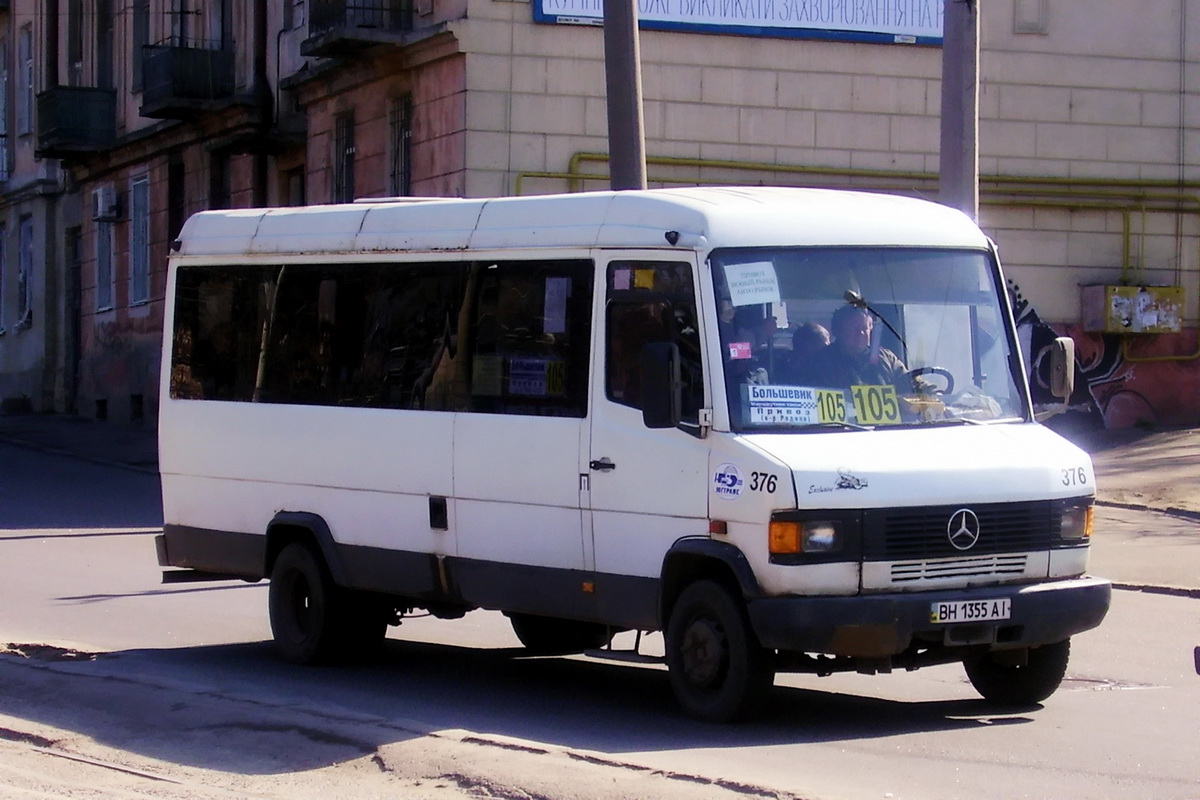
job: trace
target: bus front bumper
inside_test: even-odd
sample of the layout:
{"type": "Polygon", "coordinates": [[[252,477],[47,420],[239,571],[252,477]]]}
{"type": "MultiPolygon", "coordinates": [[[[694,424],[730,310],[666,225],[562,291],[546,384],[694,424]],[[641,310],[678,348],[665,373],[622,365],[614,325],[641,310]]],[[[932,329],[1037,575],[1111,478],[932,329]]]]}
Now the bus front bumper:
{"type": "Polygon", "coordinates": [[[1021,648],[1053,643],[1098,626],[1106,615],[1111,600],[1111,582],[1094,576],[1032,584],[1006,585],[937,591],[826,597],[785,596],[751,599],[747,604],[751,624],[762,645],[773,650],[866,658],[883,658],[903,653],[915,642],[956,646],[988,644],[996,648],[1021,648]],[[939,606],[969,610],[1002,607],[1007,600],[1008,615],[1003,619],[932,622],[939,606]]]}

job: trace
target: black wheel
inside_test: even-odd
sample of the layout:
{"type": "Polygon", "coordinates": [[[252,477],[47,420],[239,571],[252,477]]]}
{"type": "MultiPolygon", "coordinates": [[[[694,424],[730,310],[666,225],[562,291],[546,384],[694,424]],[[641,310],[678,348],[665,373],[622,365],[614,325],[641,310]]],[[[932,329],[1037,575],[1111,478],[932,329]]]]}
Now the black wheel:
{"type": "Polygon", "coordinates": [[[269,589],[269,607],[271,627],[277,650],[286,661],[299,664],[319,664],[361,657],[381,643],[386,633],[387,621],[386,609],[362,594],[337,587],[322,559],[304,543],[291,543],[278,556],[272,571],[269,589]]]}
{"type": "Polygon", "coordinates": [[[1005,664],[1002,654],[986,653],[964,660],[964,667],[968,678],[975,689],[988,701],[1005,706],[1028,706],[1040,703],[1056,691],[1065,675],[1069,658],[1070,640],[1030,649],[1025,664],[1005,664]]]}
{"type": "Polygon", "coordinates": [[[774,678],[770,653],[760,645],[749,626],[742,604],[722,586],[712,581],[704,580],[691,584],[682,592],[671,613],[666,633],[666,656],[672,688],[680,705],[689,715],[702,720],[722,723],[746,718],[759,711],[774,678]]]}
{"type": "Polygon", "coordinates": [[[578,621],[516,613],[508,614],[515,634],[525,648],[534,653],[543,655],[577,653],[585,650],[602,648],[612,639],[613,631],[609,627],[598,623],[578,621]]]}

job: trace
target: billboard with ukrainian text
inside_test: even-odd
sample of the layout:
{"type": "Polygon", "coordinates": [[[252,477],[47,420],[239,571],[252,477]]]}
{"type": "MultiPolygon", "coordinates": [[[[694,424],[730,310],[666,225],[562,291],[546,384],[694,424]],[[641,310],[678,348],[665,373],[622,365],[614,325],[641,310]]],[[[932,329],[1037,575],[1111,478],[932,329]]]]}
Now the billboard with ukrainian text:
{"type": "MultiPolygon", "coordinates": [[[[913,44],[941,44],[943,28],[943,0],[637,0],[640,27],[647,29],[674,30],[756,36],[817,38],[913,44]]],[[[600,25],[603,21],[603,0],[532,0],[535,20],[542,23],[600,25]]]]}

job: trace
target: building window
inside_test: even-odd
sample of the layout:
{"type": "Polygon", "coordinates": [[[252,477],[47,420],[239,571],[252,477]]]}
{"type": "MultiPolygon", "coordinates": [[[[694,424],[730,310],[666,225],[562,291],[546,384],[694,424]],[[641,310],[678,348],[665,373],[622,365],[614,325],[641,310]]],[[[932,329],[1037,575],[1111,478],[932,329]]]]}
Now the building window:
{"type": "Polygon", "coordinates": [[[105,89],[116,88],[114,68],[116,40],[115,19],[113,0],[95,0],[95,86],[105,89]]]}
{"type": "Polygon", "coordinates": [[[25,216],[20,219],[18,234],[18,248],[17,315],[16,325],[18,329],[31,327],[33,320],[32,295],[32,283],[34,248],[34,229],[32,216],[25,216]]]}
{"type": "Polygon", "coordinates": [[[83,17],[82,0],[69,0],[68,5],[67,28],[67,45],[68,55],[69,85],[74,86],[82,85],[83,59],[83,17]]]}
{"type": "Polygon", "coordinates": [[[113,223],[109,221],[97,221],[96,226],[96,311],[108,311],[114,308],[113,265],[113,223]]]}
{"type": "Polygon", "coordinates": [[[210,176],[209,209],[222,209],[230,207],[232,194],[232,181],[229,155],[222,152],[212,153],[210,160],[210,176]]]}
{"type": "Polygon", "coordinates": [[[304,167],[297,167],[286,172],[284,176],[285,182],[285,195],[284,204],[291,206],[302,206],[306,204],[305,172],[304,167]]]}
{"type": "Polygon", "coordinates": [[[4,333],[6,328],[6,320],[4,310],[6,305],[4,292],[7,274],[7,226],[0,223],[0,334],[4,333]]]}
{"type": "Polygon", "coordinates": [[[19,81],[17,103],[17,135],[24,135],[32,133],[32,119],[34,103],[34,87],[33,36],[31,24],[21,27],[18,36],[18,71],[19,81]]]}
{"type": "Polygon", "coordinates": [[[335,116],[333,163],[333,183],[332,202],[352,202],[355,196],[354,173],[355,155],[354,132],[354,113],[346,113],[335,116]]]}
{"type": "Polygon", "coordinates": [[[283,26],[285,30],[299,29],[305,24],[305,0],[284,0],[284,17],[283,26]]]}
{"type": "Polygon", "coordinates": [[[145,175],[134,179],[131,185],[129,217],[130,231],[130,305],[148,302],[150,297],[149,189],[149,180],[145,175]]]}
{"type": "Polygon", "coordinates": [[[188,0],[171,0],[168,12],[170,18],[171,44],[177,47],[184,47],[188,45],[189,30],[188,19],[190,12],[188,0]]]}
{"type": "Polygon", "coordinates": [[[10,176],[9,168],[10,162],[8,105],[9,91],[8,50],[7,41],[0,39],[0,182],[7,181],[10,176]]]}
{"type": "Polygon", "coordinates": [[[411,96],[406,96],[393,99],[389,112],[390,147],[389,162],[389,192],[391,196],[407,196],[411,194],[411,146],[413,109],[411,96]]]}
{"type": "Polygon", "coordinates": [[[132,72],[131,88],[135,93],[143,90],[143,60],[144,48],[150,44],[150,13],[149,0],[132,0],[132,37],[133,51],[131,60],[132,72]]]}

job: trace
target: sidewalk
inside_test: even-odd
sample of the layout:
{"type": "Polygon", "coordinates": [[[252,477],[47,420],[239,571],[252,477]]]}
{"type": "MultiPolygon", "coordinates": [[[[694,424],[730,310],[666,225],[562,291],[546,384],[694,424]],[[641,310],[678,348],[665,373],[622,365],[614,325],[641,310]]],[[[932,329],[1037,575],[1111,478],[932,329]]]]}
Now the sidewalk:
{"type": "MultiPolygon", "coordinates": [[[[1092,455],[1096,474],[1098,508],[1090,571],[1114,581],[1117,586],[1185,594],[1200,598],[1200,428],[1151,431],[1132,429],[1065,434],[1092,455]]],[[[0,416],[0,441],[157,475],[157,444],[155,427],[106,423],[65,415],[21,414],[0,416]]]]}

